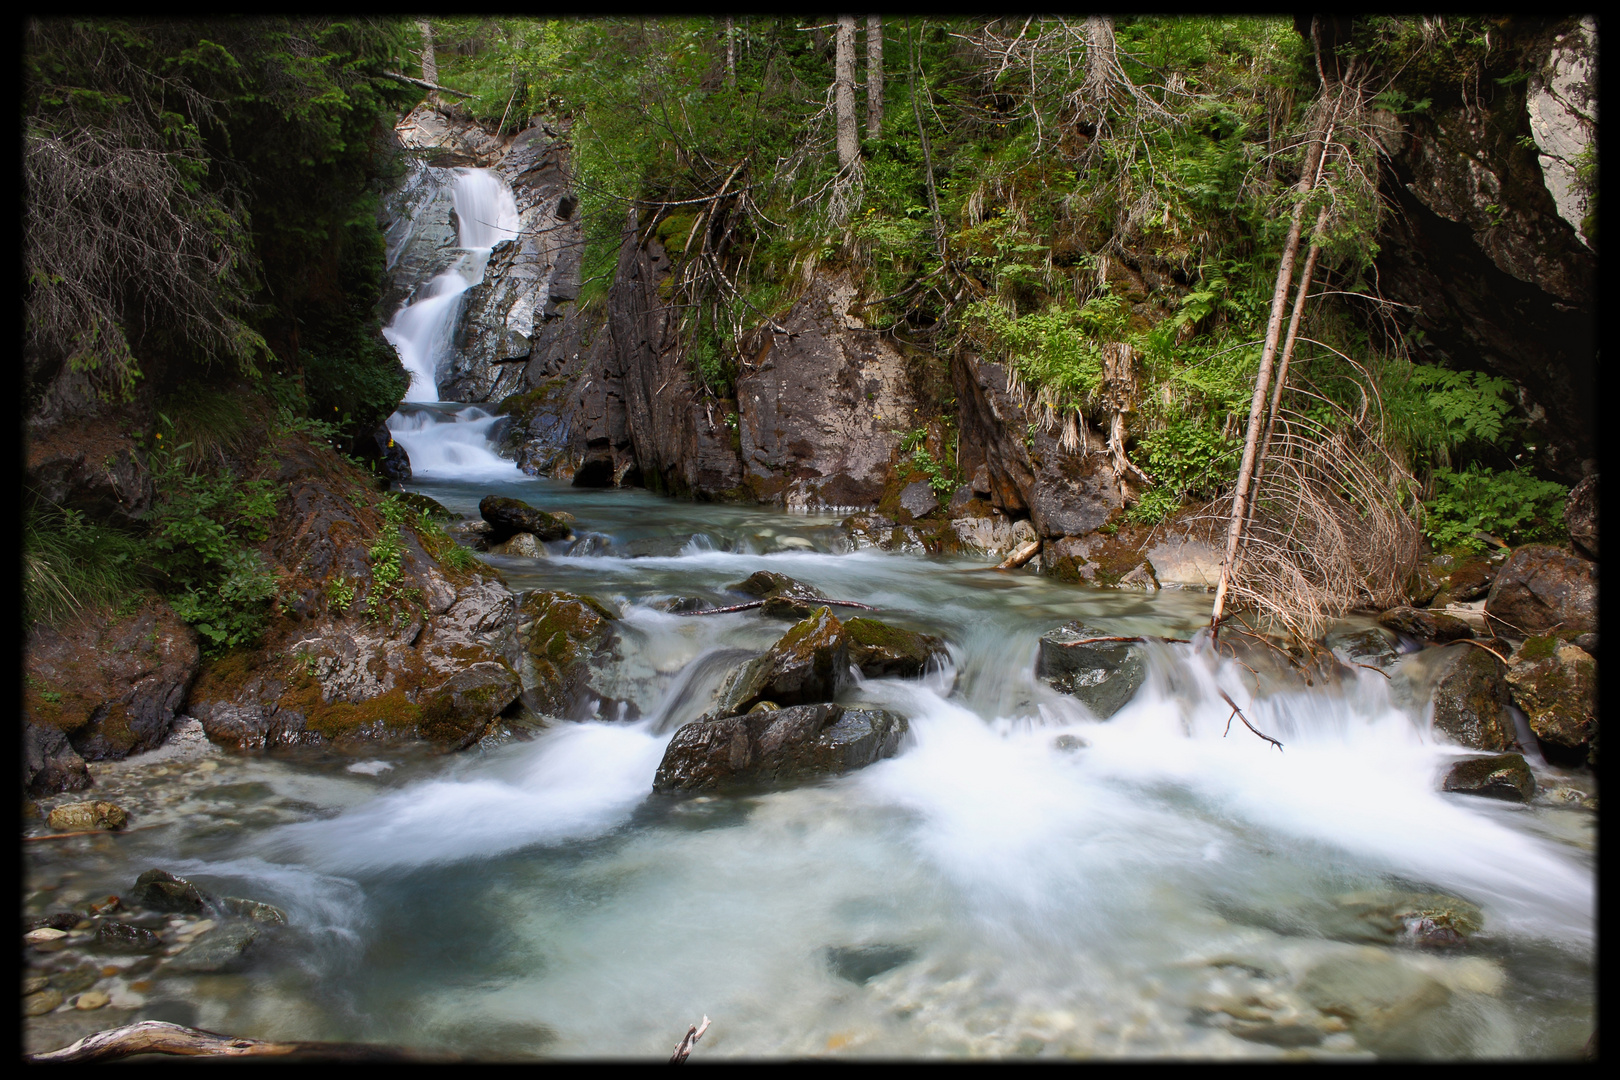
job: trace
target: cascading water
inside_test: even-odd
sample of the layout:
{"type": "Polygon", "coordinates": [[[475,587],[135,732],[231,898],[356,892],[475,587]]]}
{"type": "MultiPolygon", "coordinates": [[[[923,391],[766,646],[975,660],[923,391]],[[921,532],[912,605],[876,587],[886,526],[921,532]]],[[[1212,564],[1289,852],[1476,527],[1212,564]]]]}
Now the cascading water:
{"type": "MultiPolygon", "coordinates": [[[[1410,654],[1384,674],[1359,669],[1342,684],[1255,696],[1247,671],[1196,646],[1152,647],[1147,684],[1105,722],[1032,676],[1037,635],[1077,616],[1111,631],[1185,637],[1209,617],[1207,595],[1081,589],[1030,575],[985,574],[983,562],[847,551],[831,521],[520,478],[429,481],[421,489],[460,513],[492,491],[574,513],[601,554],[490,558],[515,589],[563,589],[617,606],[616,643],[593,677],[603,718],[553,722],[532,737],[444,758],[373,746],[355,763],[221,757],[218,771],[164,779],[192,791],[161,830],[132,835],[75,869],[87,895],[119,890],[148,866],[171,865],[218,891],[276,902],[301,936],[292,961],[252,968],[238,997],[173,979],[152,994],[188,1004],[196,1025],[248,1035],[394,1042],[473,1054],[666,1055],[688,1022],[711,1016],[704,1055],[1180,1055],[1206,1057],[1536,1057],[1577,1052],[1595,1020],[1595,816],[1556,795],[1591,781],[1537,764],[1550,796],[1524,807],[1438,791],[1438,778],[1460,752],[1432,735],[1424,709],[1439,650],[1410,654]],[[912,731],[897,757],[824,784],[681,799],[652,795],[651,781],[672,731],[706,711],[722,675],[786,629],[755,611],[687,618],[662,609],[672,597],[727,602],[727,586],[763,568],[878,607],[880,618],[945,636],[952,663],[918,680],[863,680],[847,694],[906,714],[912,731]],[[1458,948],[1418,948],[1405,939],[1401,917],[1443,906],[1477,906],[1479,925],[1458,948]],[[1286,746],[1282,754],[1233,725],[1221,689],[1286,746]],[[258,790],[259,818],[228,801],[258,790]]],[[[98,797],[129,799],[111,771],[97,774],[98,797]]]]}
{"type": "Polygon", "coordinates": [[[496,477],[516,474],[516,465],[496,455],[487,436],[497,419],[478,407],[439,402],[439,376],[452,349],[456,326],[462,314],[464,292],[481,282],[494,245],[519,236],[520,220],[514,196],[502,177],[489,169],[457,168],[451,190],[460,254],[452,266],[421,286],[400,309],[382,333],[395,347],[411,379],[404,401],[422,407],[401,409],[388,419],[389,431],[410,458],[413,475],[424,477],[496,477]]]}

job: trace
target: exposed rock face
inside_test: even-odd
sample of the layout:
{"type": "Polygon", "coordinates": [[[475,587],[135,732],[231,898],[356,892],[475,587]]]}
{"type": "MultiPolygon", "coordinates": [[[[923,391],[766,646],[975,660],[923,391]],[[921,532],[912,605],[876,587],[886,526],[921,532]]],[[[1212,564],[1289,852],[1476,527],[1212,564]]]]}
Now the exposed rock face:
{"type": "Polygon", "coordinates": [[[374,507],[352,501],[365,478],[327,447],[284,444],[278,477],[288,488],[263,552],[283,574],[284,601],[258,649],[229,655],[207,664],[190,697],[188,711],[199,719],[211,740],[238,749],[384,738],[428,738],[453,749],[471,743],[518,695],[515,599],[482,563],[467,571],[448,571],[430,554],[415,526],[390,525],[374,507]],[[372,551],[391,542],[397,554],[373,556],[372,551]]]}
{"type": "MultiPolygon", "coordinates": [[[[1398,209],[1384,216],[1377,267],[1382,295],[1411,306],[1411,324],[1427,336],[1426,361],[1487,370],[1518,383],[1546,462],[1573,483],[1595,453],[1595,368],[1596,258],[1548,189],[1567,190],[1559,158],[1578,142],[1585,107],[1576,53],[1586,51],[1572,19],[1568,36],[1556,46],[1550,35],[1531,41],[1509,40],[1503,46],[1523,49],[1532,73],[1528,101],[1522,87],[1503,87],[1487,102],[1475,97],[1404,117],[1405,127],[1387,114],[1383,143],[1389,158],[1383,187],[1398,209]],[[1550,120],[1568,106],[1570,121],[1555,138],[1550,120]]],[[[1528,19],[1522,32],[1543,33],[1528,19]]]]}
{"type": "Polygon", "coordinates": [[[23,729],[23,766],[22,779],[24,792],[35,797],[61,792],[82,790],[91,786],[92,782],[86,764],[73,748],[66,734],[57,728],[25,722],[23,729]]]}
{"type": "Polygon", "coordinates": [[[1508,709],[1510,703],[1505,664],[1483,649],[1469,647],[1462,650],[1435,686],[1433,701],[1434,728],[1458,744],[1475,749],[1495,752],[1510,749],[1515,745],[1514,725],[1508,709]]]}
{"type": "Polygon", "coordinates": [[[412,159],[401,185],[386,195],[379,209],[379,223],[385,238],[385,282],[378,308],[386,321],[406,303],[420,287],[450,268],[460,256],[452,193],[456,174],[452,168],[433,167],[412,159]]]}
{"type": "Polygon", "coordinates": [[[116,427],[104,418],[66,423],[44,432],[31,432],[28,447],[26,485],[32,494],[47,504],[82,513],[91,520],[136,525],[150,507],[153,494],[152,478],[132,441],[117,431],[116,427]]]}
{"type": "MultiPolygon", "coordinates": [[[[198,670],[200,652],[196,633],[182,622],[166,603],[151,599],[134,616],[106,621],[107,612],[89,614],[59,629],[37,625],[27,642],[24,720],[36,728],[62,731],[80,757],[90,761],[119,758],[158,746],[166,737],[198,670]]],[[[76,784],[78,772],[56,741],[40,734],[32,740],[42,759],[37,777],[48,774],[76,784]]]]}
{"type": "Polygon", "coordinates": [[[1584,479],[1572,489],[1566,501],[1564,519],[1574,545],[1577,550],[1593,559],[1599,559],[1599,475],[1594,473],[1584,479]]]}
{"type": "Polygon", "coordinates": [[[1598,576],[1597,565],[1562,548],[1546,545],[1528,545],[1516,549],[1500,570],[1492,586],[1485,607],[1487,621],[1519,636],[1557,630],[1573,633],[1597,631],[1598,576]]]}
{"type": "Polygon", "coordinates": [[[1584,760],[1595,743],[1598,723],[1596,662],[1591,655],[1576,646],[1548,636],[1528,639],[1516,655],[1506,678],[1515,704],[1524,712],[1538,739],[1549,754],[1566,759],[1584,760]]]}
{"type": "Polygon", "coordinates": [[[1035,674],[1060,691],[1080,699],[1100,720],[1112,716],[1133,697],[1146,678],[1146,669],[1137,646],[1123,642],[1105,642],[1085,643],[1083,639],[1114,636],[1076,620],[1046,634],[1040,638],[1035,674]]]}
{"type": "Polygon", "coordinates": [[[820,703],[690,723],[675,732],[654,779],[654,792],[714,790],[745,783],[801,781],[861,768],[896,752],[909,726],[904,718],[887,711],[820,703]]]}
{"type": "Polygon", "coordinates": [[[670,271],[669,258],[655,240],[637,243],[638,218],[633,209],[627,217],[615,278],[609,292],[607,322],[592,341],[574,399],[575,485],[588,486],[634,483],[678,494],[716,495],[734,490],[743,478],[724,413],[715,402],[701,402],[692,367],[677,345],[678,315],[658,292],[670,271]]]}
{"type": "Polygon", "coordinates": [[[1443,790],[1527,803],[1534,797],[1536,786],[1534,778],[1523,757],[1517,753],[1495,756],[1466,758],[1452,766],[1442,784],[1443,790]]]}
{"type": "Polygon", "coordinates": [[[1538,150],[1545,186],[1553,198],[1558,213],[1591,246],[1592,240],[1586,234],[1586,218],[1591,209],[1577,179],[1578,161],[1596,141],[1598,95],[1597,90],[1597,26],[1594,18],[1586,15],[1574,28],[1556,38],[1543,65],[1529,76],[1527,99],[1530,129],[1538,150]]]}
{"type": "Polygon", "coordinates": [[[1053,436],[1036,425],[1032,430],[1029,417],[1010,392],[1007,373],[1001,364],[966,357],[952,364],[958,402],[962,469],[973,470],[985,465],[991,503],[1013,517],[1027,516],[1042,537],[1085,536],[1107,522],[1111,514],[1123,506],[1123,498],[1104,455],[1084,449],[1069,453],[1053,436]]]}

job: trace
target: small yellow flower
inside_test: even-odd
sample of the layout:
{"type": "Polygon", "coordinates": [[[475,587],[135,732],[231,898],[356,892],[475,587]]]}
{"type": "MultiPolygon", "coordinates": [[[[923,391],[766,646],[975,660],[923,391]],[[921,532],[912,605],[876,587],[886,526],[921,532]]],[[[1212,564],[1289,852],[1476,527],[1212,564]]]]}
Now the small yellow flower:
{"type": "Polygon", "coordinates": [[[155,433],[155,438],[161,441],[162,437],[161,433],[155,433]]]}

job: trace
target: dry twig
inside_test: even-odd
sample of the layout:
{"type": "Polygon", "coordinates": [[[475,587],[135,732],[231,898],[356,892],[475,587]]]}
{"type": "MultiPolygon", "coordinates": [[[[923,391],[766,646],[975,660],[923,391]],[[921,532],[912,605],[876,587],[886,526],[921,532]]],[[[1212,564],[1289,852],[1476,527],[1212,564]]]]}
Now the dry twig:
{"type": "Polygon", "coordinates": [[[1226,733],[1230,731],[1230,720],[1234,716],[1241,720],[1250,731],[1266,741],[1272,744],[1282,753],[1283,743],[1260,731],[1251,724],[1233,699],[1223,690],[1217,690],[1221,697],[1232,707],[1232,714],[1228,717],[1226,733]]]}
{"type": "Polygon", "coordinates": [[[691,1025],[670,1060],[670,1064],[681,1064],[685,1062],[697,1042],[710,1026],[710,1019],[705,1015],[702,1019],[701,1025],[691,1025]]]}

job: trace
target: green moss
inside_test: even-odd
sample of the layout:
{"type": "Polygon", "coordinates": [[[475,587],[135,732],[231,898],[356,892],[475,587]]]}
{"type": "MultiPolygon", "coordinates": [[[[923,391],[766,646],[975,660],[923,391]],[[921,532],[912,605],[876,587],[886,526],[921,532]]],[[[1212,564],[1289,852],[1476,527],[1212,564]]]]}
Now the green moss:
{"type": "Polygon", "coordinates": [[[1534,662],[1554,657],[1560,641],[1555,635],[1529,637],[1521,647],[1519,653],[1514,658],[1516,662],[1534,662]]]}

